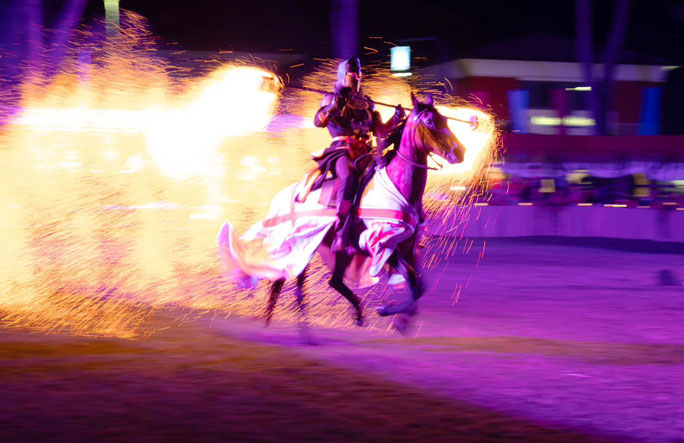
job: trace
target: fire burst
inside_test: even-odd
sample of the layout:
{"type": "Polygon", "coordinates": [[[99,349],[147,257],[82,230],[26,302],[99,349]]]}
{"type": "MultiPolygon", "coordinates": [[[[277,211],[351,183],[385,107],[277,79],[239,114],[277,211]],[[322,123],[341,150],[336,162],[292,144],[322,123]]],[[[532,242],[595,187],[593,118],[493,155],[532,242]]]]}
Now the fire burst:
{"type": "MultiPolygon", "coordinates": [[[[101,59],[89,66],[86,81],[75,56],[47,86],[29,81],[23,86],[21,112],[0,133],[0,159],[5,169],[0,184],[3,217],[0,226],[4,244],[0,251],[0,325],[55,332],[132,337],[155,330],[150,319],[159,309],[175,309],[194,315],[212,311],[218,315],[253,315],[263,310],[263,296],[231,288],[221,277],[215,250],[215,234],[226,218],[243,228],[263,216],[274,193],[298,179],[313,165],[309,154],[328,145],[329,135],[309,123],[322,98],[309,92],[287,90],[274,74],[258,67],[238,64],[222,66],[203,78],[179,81],[168,76],[170,67],[154,56],[149,47],[143,19],[129,14],[120,35],[100,49],[101,59]]],[[[443,113],[461,118],[477,114],[481,122],[476,132],[458,123],[452,129],[468,150],[465,165],[445,169],[429,178],[428,211],[461,212],[473,194],[450,191],[455,184],[468,188],[480,180],[495,151],[495,130],[488,114],[437,96],[443,113]]],[[[410,105],[410,86],[377,68],[364,83],[368,94],[381,101],[410,105]]],[[[316,325],[342,325],[347,307],[329,298],[325,288],[308,287],[311,319],[316,325]]],[[[329,89],[335,72],[327,62],[305,80],[305,86],[329,89]]],[[[385,328],[386,322],[378,319],[371,326],[385,328]]],[[[313,272],[321,276],[325,271],[319,268],[313,272]]]]}

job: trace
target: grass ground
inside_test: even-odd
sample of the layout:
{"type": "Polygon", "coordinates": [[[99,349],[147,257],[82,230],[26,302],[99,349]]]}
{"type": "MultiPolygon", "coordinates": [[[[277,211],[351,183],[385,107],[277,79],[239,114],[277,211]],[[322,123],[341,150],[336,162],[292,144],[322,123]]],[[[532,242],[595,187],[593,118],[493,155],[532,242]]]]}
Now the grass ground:
{"type": "MultiPolygon", "coordinates": [[[[558,245],[540,241],[500,240],[487,242],[485,259],[475,268],[473,254],[454,257],[444,270],[431,271],[428,279],[439,284],[421,302],[421,311],[407,337],[370,330],[313,329],[319,346],[302,345],[296,325],[277,321],[266,330],[261,322],[243,318],[213,319],[203,317],[166,329],[140,341],[47,335],[16,330],[0,330],[0,441],[81,441],[106,440],[129,441],[601,441],[675,441],[684,437],[684,287],[657,285],[657,273],[664,268],[684,271],[684,255],[664,251],[653,253],[588,244],[558,245]],[[452,304],[453,288],[465,286],[456,305],[452,304]]],[[[173,315],[160,313],[152,320],[160,326],[172,323],[173,315]]]]}

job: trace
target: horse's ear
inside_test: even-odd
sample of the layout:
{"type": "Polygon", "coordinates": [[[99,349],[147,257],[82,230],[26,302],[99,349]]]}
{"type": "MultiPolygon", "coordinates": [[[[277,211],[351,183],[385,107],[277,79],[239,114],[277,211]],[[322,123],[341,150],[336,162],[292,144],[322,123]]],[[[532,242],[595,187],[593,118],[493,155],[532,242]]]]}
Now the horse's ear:
{"type": "Polygon", "coordinates": [[[412,105],[415,109],[418,105],[418,100],[414,94],[412,90],[411,92],[411,97],[412,105]]]}
{"type": "Polygon", "coordinates": [[[428,93],[427,95],[425,104],[432,107],[434,106],[434,101],[432,93],[428,93]]]}

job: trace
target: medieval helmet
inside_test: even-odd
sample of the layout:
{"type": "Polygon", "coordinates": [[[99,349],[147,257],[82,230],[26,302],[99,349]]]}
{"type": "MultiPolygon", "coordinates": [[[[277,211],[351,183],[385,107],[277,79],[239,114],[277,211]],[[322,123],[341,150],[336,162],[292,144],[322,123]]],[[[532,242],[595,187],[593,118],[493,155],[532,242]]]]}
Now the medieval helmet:
{"type": "Polygon", "coordinates": [[[360,90],[361,70],[361,64],[358,57],[355,56],[341,62],[338,66],[336,88],[340,89],[345,87],[349,87],[353,90],[357,92],[360,90]]]}

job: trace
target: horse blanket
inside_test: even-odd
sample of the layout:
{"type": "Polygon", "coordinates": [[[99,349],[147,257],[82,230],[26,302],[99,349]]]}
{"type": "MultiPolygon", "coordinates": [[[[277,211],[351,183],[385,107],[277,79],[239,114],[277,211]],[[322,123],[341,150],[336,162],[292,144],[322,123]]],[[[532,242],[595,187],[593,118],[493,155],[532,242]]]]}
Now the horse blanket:
{"type": "MultiPolygon", "coordinates": [[[[239,237],[228,221],[224,224],[217,237],[220,257],[226,271],[239,285],[250,286],[256,284],[258,279],[276,280],[294,278],[302,272],[317,250],[328,264],[333,257],[332,253],[321,245],[325,236],[337,220],[336,209],[319,203],[322,188],[311,192],[302,203],[295,198],[302,190],[304,182],[298,182],[278,193],[273,199],[267,217],[251,226],[243,235],[239,237]]],[[[387,260],[399,244],[417,234],[420,224],[420,213],[410,205],[390,180],[384,168],[378,170],[364,192],[359,207],[358,216],[364,223],[365,228],[359,238],[359,246],[369,253],[368,257],[355,257],[345,276],[362,288],[378,282],[387,260]]],[[[395,275],[389,282],[394,283],[401,280],[395,275]]]]}

